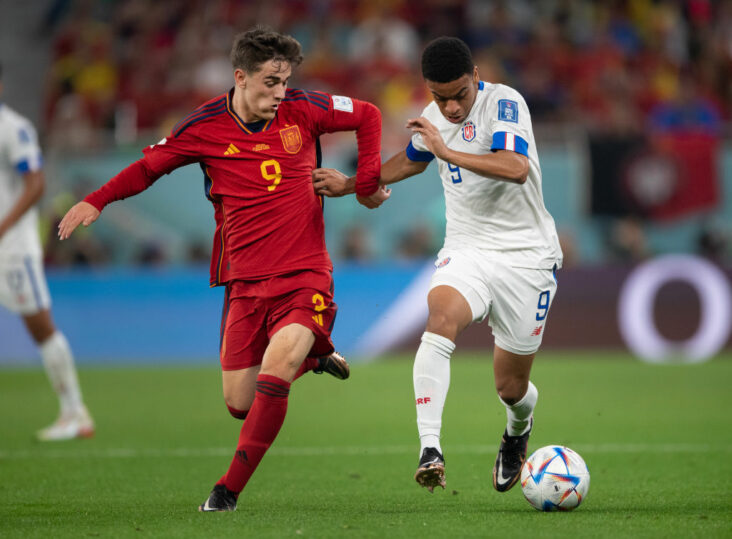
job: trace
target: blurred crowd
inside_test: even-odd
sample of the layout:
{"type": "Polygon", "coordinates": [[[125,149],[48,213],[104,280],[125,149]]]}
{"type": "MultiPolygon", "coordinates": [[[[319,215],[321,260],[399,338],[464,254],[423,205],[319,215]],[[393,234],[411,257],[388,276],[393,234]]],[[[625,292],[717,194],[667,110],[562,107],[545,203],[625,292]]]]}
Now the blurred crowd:
{"type": "Polygon", "coordinates": [[[439,35],[458,35],[471,46],[483,80],[506,83],[520,90],[530,104],[534,121],[569,121],[597,129],[644,129],[650,122],[660,127],[693,121],[718,130],[721,120],[729,120],[732,90],[732,2],[723,0],[611,0],[604,2],[585,0],[422,0],[418,2],[402,0],[128,0],[97,2],[85,0],[56,0],[45,21],[53,37],[53,61],[48,77],[45,115],[49,128],[63,127],[60,143],[85,146],[94,143],[95,137],[82,131],[101,127],[121,130],[150,129],[165,131],[192,108],[232,86],[232,70],[227,56],[234,34],[262,22],[296,37],[302,43],[306,59],[294,78],[293,85],[342,93],[378,103],[389,122],[402,126],[406,111],[421,110],[426,98],[419,71],[419,57],[425,42],[439,35]],[[80,130],[76,138],[67,136],[69,124],[80,130]]]}
{"type": "MultiPolygon", "coordinates": [[[[623,134],[688,128],[718,135],[732,113],[732,0],[541,0],[231,0],[120,0],[116,1],[56,0],[44,17],[44,26],[52,38],[52,61],[47,79],[44,113],[47,142],[56,149],[89,149],[100,145],[99,128],[114,133],[117,142],[131,142],[147,131],[165,137],[171,126],[200,103],[232,87],[232,69],[227,56],[234,34],[261,22],[297,38],[303,46],[306,61],[295,73],[291,85],[345,94],[376,103],[384,114],[384,152],[388,155],[405,147],[404,119],[419,113],[429,99],[421,79],[418,60],[425,42],[440,35],[458,35],[471,46],[482,80],[508,84],[521,92],[529,103],[534,124],[570,124],[584,126],[588,132],[623,134]]],[[[417,237],[418,249],[404,248],[422,255],[435,250],[438,242],[417,237]]],[[[358,229],[343,247],[342,253],[361,252],[358,229]]],[[[404,233],[420,235],[419,230],[404,233]]]]}

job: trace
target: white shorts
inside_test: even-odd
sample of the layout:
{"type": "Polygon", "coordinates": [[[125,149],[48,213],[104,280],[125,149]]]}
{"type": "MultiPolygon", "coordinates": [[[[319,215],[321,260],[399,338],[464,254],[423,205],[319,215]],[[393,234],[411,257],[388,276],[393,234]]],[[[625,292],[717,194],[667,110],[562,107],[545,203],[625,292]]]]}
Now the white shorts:
{"type": "Polygon", "coordinates": [[[43,268],[41,256],[19,255],[4,256],[0,255],[0,304],[13,312],[23,315],[31,315],[50,308],[51,303],[50,296],[43,268]]]}
{"type": "Polygon", "coordinates": [[[496,345],[505,350],[520,355],[530,355],[537,351],[541,343],[549,310],[557,289],[557,283],[554,270],[513,267],[482,256],[479,252],[468,249],[441,249],[435,262],[436,270],[431,280],[430,289],[444,284],[456,289],[467,301],[471,309],[474,322],[481,322],[487,317],[494,336],[496,345]]]}

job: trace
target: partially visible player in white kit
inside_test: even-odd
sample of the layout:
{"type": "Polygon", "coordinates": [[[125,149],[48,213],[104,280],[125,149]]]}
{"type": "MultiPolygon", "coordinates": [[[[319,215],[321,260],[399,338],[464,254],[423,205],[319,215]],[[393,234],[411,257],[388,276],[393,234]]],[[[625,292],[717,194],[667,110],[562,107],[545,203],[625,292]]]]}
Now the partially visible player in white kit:
{"type": "MultiPolygon", "coordinates": [[[[35,130],[29,121],[0,101],[0,305],[21,316],[30,334],[37,345],[47,374],[60,402],[60,415],[53,424],[37,433],[38,438],[44,441],[63,440],[81,437],[91,437],[94,433],[94,425],[83,402],[71,350],[65,337],[54,325],[50,311],[51,301],[43,269],[42,250],[38,232],[38,219],[35,205],[42,195],[45,183],[42,167],[42,158],[35,130]]],[[[3,89],[0,77],[0,95],[3,89]]]]}
{"type": "MultiPolygon", "coordinates": [[[[407,125],[414,133],[407,148],[382,165],[381,184],[391,184],[422,172],[435,156],[445,193],[447,225],[444,247],[439,251],[428,297],[429,317],[415,359],[413,373],[418,428],[421,444],[419,465],[414,479],[432,492],[435,486],[445,487],[445,462],[440,442],[443,409],[450,381],[450,361],[457,337],[469,324],[487,319],[495,337],[494,372],[497,393],[507,412],[508,419],[493,470],[493,485],[499,492],[507,491],[517,482],[525,459],[538,392],[529,379],[533,359],[541,343],[544,327],[557,288],[556,271],[561,265],[562,255],[553,219],[543,204],[541,173],[528,108],[520,93],[504,85],[481,82],[468,46],[458,38],[441,37],[428,44],[422,55],[422,74],[434,100],[424,110],[421,118],[408,120],[407,125]]],[[[338,196],[352,191],[353,180],[327,168],[314,172],[314,185],[320,194],[338,196]]]]}

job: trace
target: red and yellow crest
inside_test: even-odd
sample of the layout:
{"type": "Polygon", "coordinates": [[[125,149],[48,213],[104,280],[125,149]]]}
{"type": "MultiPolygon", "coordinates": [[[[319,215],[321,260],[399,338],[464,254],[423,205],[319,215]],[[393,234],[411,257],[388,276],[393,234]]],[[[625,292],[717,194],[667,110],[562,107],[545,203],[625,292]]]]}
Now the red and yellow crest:
{"type": "Polygon", "coordinates": [[[279,131],[284,148],[288,153],[295,154],[301,149],[302,143],[301,135],[298,126],[295,125],[284,128],[279,131]]]}

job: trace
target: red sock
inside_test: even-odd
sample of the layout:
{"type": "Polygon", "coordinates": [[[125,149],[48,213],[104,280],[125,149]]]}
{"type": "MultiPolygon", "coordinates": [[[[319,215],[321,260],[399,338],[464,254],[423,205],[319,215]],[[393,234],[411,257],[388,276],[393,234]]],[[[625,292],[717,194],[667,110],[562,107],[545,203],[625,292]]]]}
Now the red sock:
{"type": "Polygon", "coordinates": [[[301,376],[307,372],[311,371],[318,367],[319,363],[318,358],[312,357],[307,357],[303,362],[299,368],[293,379],[293,381],[297,379],[301,376]]]}
{"type": "Polygon", "coordinates": [[[264,374],[257,376],[255,398],[242,427],[235,455],[226,474],[219,480],[218,484],[223,484],[231,491],[238,493],[242,491],[264,455],[275,439],[285,419],[287,408],[290,383],[277,377],[264,374]]]}

